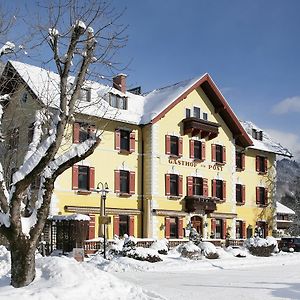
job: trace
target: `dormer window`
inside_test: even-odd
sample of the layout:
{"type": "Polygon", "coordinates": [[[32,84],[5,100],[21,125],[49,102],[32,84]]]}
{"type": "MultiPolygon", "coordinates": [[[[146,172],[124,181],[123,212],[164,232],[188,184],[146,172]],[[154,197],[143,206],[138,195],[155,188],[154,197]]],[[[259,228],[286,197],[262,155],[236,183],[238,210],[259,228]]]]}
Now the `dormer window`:
{"type": "Polygon", "coordinates": [[[252,136],[254,139],[262,141],[263,139],[263,131],[257,131],[256,129],[252,129],[252,136]]]}
{"type": "Polygon", "coordinates": [[[109,103],[112,107],[120,109],[127,110],[127,97],[122,97],[118,95],[110,93],[109,96],[109,103]]]}
{"type": "Polygon", "coordinates": [[[91,89],[87,88],[81,88],[80,91],[79,100],[82,101],[90,102],[91,100],[91,89]]]}

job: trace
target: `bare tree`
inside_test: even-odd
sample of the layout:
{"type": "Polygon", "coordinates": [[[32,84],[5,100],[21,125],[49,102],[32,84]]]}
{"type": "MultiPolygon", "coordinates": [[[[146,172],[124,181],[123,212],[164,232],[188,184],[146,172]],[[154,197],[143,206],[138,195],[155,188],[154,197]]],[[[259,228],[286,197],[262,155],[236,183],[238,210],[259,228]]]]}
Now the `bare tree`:
{"type": "Polygon", "coordinates": [[[35,277],[35,252],[37,242],[47,219],[55,181],[59,175],[76,163],[91,155],[100,142],[100,135],[98,131],[82,143],[73,145],[65,151],[60,151],[66,137],[65,134],[69,125],[73,123],[79,112],[78,101],[82,87],[88,78],[100,79],[113,66],[112,59],[116,51],[123,46],[126,39],[123,35],[124,26],[116,24],[121,16],[108,3],[97,1],[81,1],[63,0],[52,3],[49,8],[49,19],[44,26],[41,21],[38,25],[38,32],[43,35],[38,46],[44,47],[45,43],[50,47],[51,55],[47,62],[56,66],[57,74],[57,80],[49,75],[49,80],[58,81],[51,84],[56,86],[56,95],[49,94],[49,81],[44,82],[44,96],[50,101],[38,101],[39,105],[31,115],[33,115],[32,140],[28,147],[24,147],[17,154],[13,151],[12,142],[15,133],[10,126],[9,118],[5,118],[6,112],[12,111],[9,99],[13,99],[15,93],[22,82],[22,78],[12,77],[8,67],[2,81],[2,91],[0,112],[1,126],[2,150],[9,154],[3,156],[0,166],[0,231],[9,241],[11,253],[11,284],[15,287],[22,287],[31,283],[35,277]],[[39,178],[40,183],[35,198],[30,191],[31,185],[39,178]],[[17,168],[12,168],[12,160],[17,168]]]}

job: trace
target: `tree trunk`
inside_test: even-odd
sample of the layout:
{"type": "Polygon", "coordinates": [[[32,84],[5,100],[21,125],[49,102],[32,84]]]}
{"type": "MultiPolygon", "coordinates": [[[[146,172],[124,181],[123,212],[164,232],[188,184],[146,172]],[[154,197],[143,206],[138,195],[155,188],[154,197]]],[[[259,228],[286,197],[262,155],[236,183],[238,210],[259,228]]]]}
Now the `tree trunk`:
{"type": "Polygon", "coordinates": [[[23,287],[28,285],[34,280],[36,272],[35,269],[35,253],[36,247],[31,244],[27,239],[21,239],[10,243],[11,257],[11,285],[16,288],[23,287]]]}

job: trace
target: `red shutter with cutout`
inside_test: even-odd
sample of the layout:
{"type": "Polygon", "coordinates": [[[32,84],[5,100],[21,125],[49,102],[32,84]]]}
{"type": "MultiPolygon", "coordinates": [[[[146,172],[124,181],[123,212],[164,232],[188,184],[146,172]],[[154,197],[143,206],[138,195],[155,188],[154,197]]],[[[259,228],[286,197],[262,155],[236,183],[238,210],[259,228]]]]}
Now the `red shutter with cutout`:
{"type": "Polygon", "coordinates": [[[201,142],[201,159],[204,160],[206,159],[206,146],[205,142],[201,142]]]}
{"type": "Polygon", "coordinates": [[[134,216],[129,216],[129,236],[134,236],[134,216]]]}
{"type": "Polygon", "coordinates": [[[242,221],[242,238],[245,239],[246,237],[246,222],[244,221],[242,221]]]}
{"type": "Polygon", "coordinates": [[[117,215],[113,216],[113,231],[114,235],[115,235],[119,236],[119,217],[120,216],[117,215]]]}
{"type": "Polygon", "coordinates": [[[212,197],[216,197],[216,181],[214,178],[212,181],[212,197]]]}
{"type": "Polygon", "coordinates": [[[226,238],[227,228],[227,220],[226,219],[222,219],[222,238],[225,239],[226,238]]]}
{"type": "Polygon", "coordinates": [[[192,176],[188,176],[187,179],[187,196],[193,196],[193,178],[192,176]]]}
{"type": "Polygon", "coordinates": [[[267,172],[268,168],[268,160],[265,156],[264,161],[264,171],[267,172]]]}
{"type": "Polygon", "coordinates": [[[135,133],[133,130],[130,134],[130,151],[131,153],[135,152],[135,133]]]}
{"type": "Polygon", "coordinates": [[[171,136],[167,135],[165,137],[165,153],[168,155],[170,155],[171,151],[171,148],[170,137],[171,136]]]}
{"type": "Polygon", "coordinates": [[[256,204],[260,204],[260,187],[256,187],[256,204]]]}
{"type": "Polygon", "coordinates": [[[117,129],[115,132],[115,150],[120,150],[121,136],[120,130],[117,129]]]}
{"type": "Polygon", "coordinates": [[[73,165],[72,170],[72,189],[77,190],[78,188],[78,165],[73,165]]]}
{"type": "Polygon", "coordinates": [[[269,204],[268,203],[268,190],[269,189],[265,188],[265,205],[269,204]]]}
{"type": "Polygon", "coordinates": [[[260,157],[258,156],[256,156],[256,171],[259,172],[260,170],[260,162],[259,164],[260,157]]]}
{"type": "Polygon", "coordinates": [[[223,157],[223,163],[226,163],[226,148],[224,145],[222,148],[223,154],[222,159],[223,157]]]}
{"type": "Polygon", "coordinates": [[[89,214],[90,220],[89,219],[89,223],[88,227],[89,225],[88,239],[94,239],[95,237],[95,214],[89,214]]]}
{"type": "Polygon", "coordinates": [[[183,238],[183,219],[182,217],[178,217],[178,238],[181,239],[183,238]]]}
{"type": "Polygon", "coordinates": [[[242,204],[245,204],[245,185],[242,185],[242,204]]]}
{"type": "Polygon", "coordinates": [[[227,181],[223,180],[222,193],[222,200],[224,200],[225,202],[226,198],[226,182],[227,181]]]}
{"type": "Polygon", "coordinates": [[[216,219],[212,218],[211,221],[211,234],[212,232],[215,236],[216,226],[216,219]]]}
{"type": "Polygon", "coordinates": [[[211,158],[212,162],[215,162],[216,160],[216,146],[217,145],[213,144],[211,146],[211,158]]]}
{"type": "Polygon", "coordinates": [[[194,140],[191,139],[189,142],[190,152],[190,158],[194,159],[194,140]]]}
{"type": "Polygon", "coordinates": [[[95,184],[95,169],[94,167],[90,167],[89,170],[89,190],[92,191],[94,190],[95,184]]]}
{"type": "Polygon", "coordinates": [[[120,193],[120,172],[119,170],[115,170],[114,175],[114,179],[115,193],[120,193]]]}
{"type": "Polygon", "coordinates": [[[130,193],[131,195],[135,194],[135,172],[131,171],[133,172],[130,172],[129,185],[130,189],[130,193]]]}
{"type": "Polygon", "coordinates": [[[169,239],[170,237],[170,219],[171,218],[167,217],[165,219],[165,238],[169,239]]]}
{"type": "Polygon", "coordinates": [[[75,122],[73,125],[73,143],[74,143],[78,144],[79,142],[80,125],[80,124],[81,123],[75,122]]]}
{"type": "Polygon", "coordinates": [[[203,195],[204,197],[208,197],[208,179],[204,178],[203,179],[203,195]]]}
{"type": "Polygon", "coordinates": [[[165,190],[166,196],[170,196],[170,174],[166,174],[165,177],[165,190]]]}
{"type": "Polygon", "coordinates": [[[180,196],[180,198],[183,194],[183,177],[182,175],[178,175],[178,196],[180,196]]]}
{"type": "Polygon", "coordinates": [[[183,139],[184,138],[180,137],[178,139],[178,156],[180,156],[181,157],[183,153],[183,139]]]}
{"type": "Polygon", "coordinates": [[[242,164],[242,170],[245,170],[245,154],[243,153],[241,154],[242,164]]]}

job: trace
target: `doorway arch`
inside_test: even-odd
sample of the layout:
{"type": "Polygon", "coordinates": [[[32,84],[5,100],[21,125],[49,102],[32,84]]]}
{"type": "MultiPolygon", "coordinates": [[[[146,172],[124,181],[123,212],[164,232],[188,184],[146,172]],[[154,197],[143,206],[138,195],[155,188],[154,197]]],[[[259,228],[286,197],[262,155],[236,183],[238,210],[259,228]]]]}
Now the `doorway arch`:
{"type": "Polygon", "coordinates": [[[192,225],[201,236],[203,236],[203,225],[202,218],[199,216],[194,216],[192,217],[191,218],[191,223],[192,225]]]}

